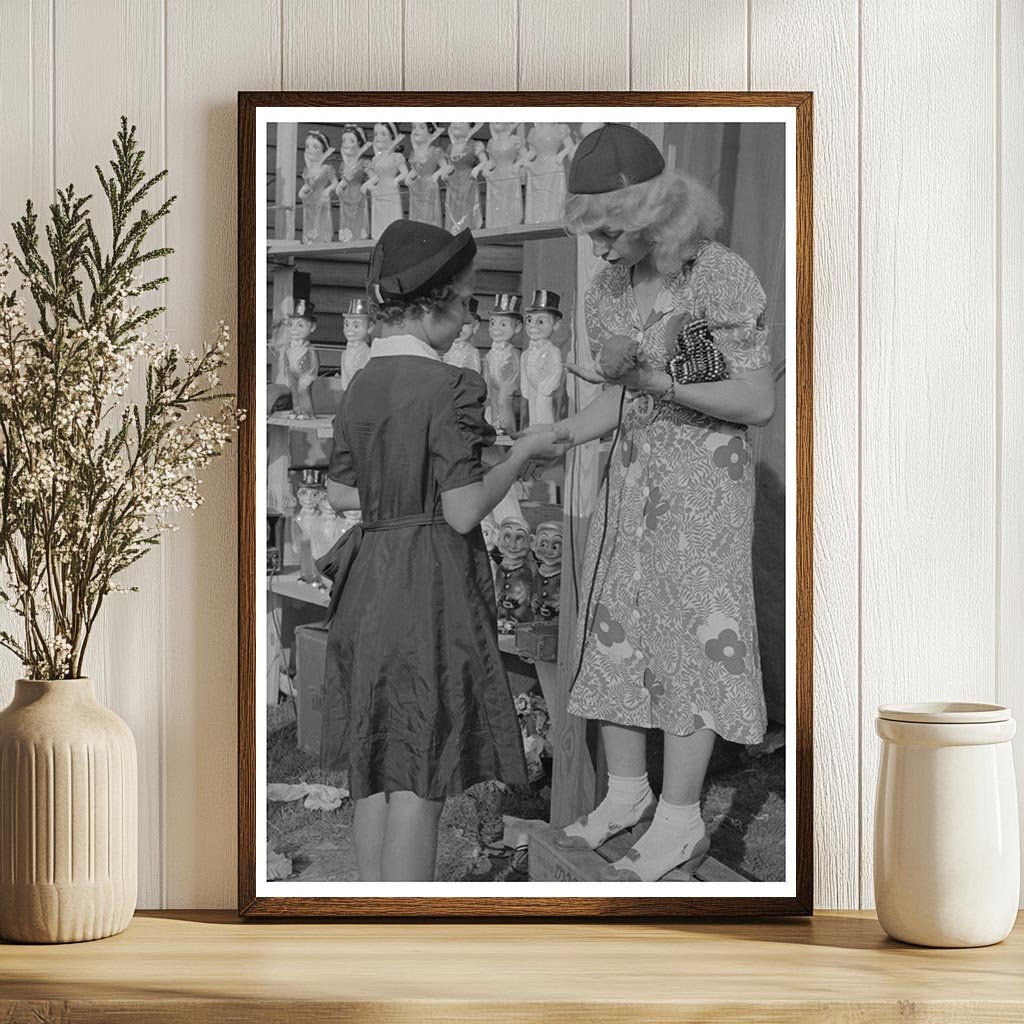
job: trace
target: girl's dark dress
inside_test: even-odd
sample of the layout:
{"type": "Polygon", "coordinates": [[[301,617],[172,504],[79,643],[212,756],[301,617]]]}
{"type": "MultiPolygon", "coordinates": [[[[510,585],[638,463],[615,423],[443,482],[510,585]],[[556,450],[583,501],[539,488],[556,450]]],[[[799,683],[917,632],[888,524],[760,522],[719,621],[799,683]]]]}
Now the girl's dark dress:
{"type": "MultiPolygon", "coordinates": [[[[523,784],[527,778],[518,722],[497,642],[495,597],[487,553],[479,527],[462,536],[443,521],[441,493],[482,480],[481,450],[495,439],[483,417],[484,386],[479,374],[441,363],[423,346],[424,355],[399,354],[375,357],[358,373],[341,401],[334,425],[334,445],[328,477],[359,489],[363,525],[350,532],[358,548],[331,619],[328,640],[321,758],[324,769],[347,769],[350,794],[357,800],[380,792],[411,791],[426,799],[441,799],[488,778],[523,784]]],[[[389,338],[375,341],[375,353],[396,342],[399,351],[417,350],[416,340],[389,338]]]]}

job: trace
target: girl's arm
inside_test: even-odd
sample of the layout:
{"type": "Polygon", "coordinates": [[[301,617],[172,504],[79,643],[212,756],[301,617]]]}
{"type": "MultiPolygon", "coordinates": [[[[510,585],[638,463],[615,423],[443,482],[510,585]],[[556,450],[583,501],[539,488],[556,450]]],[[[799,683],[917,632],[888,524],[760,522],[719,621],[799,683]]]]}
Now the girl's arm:
{"type": "Polygon", "coordinates": [[[505,460],[488,471],[481,481],[444,492],[441,496],[444,517],[449,526],[461,534],[467,534],[477,527],[481,521],[505,496],[528,462],[534,459],[551,459],[560,457],[572,443],[572,437],[564,430],[546,425],[546,429],[520,438],[513,444],[505,460]]]}
{"type": "Polygon", "coordinates": [[[358,490],[354,487],[328,479],[326,483],[329,502],[336,512],[356,511],[361,508],[358,490]]]}

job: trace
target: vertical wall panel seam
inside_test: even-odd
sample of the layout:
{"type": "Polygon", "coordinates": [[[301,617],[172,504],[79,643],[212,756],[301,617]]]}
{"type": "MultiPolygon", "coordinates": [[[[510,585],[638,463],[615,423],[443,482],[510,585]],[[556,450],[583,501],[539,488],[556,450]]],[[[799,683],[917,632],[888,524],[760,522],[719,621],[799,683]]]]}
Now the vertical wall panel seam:
{"type": "Polygon", "coordinates": [[[746,51],[747,55],[746,68],[746,87],[748,91],[752,89],[752,0],[746,0],[746,20],[745,24],[746,38],[746,51]]]}
{"type": "Polygon", "coordinates": [[[50,95],[49,99],[50,113],[49,135],[50,137],[49,158],[50,198],[56,193],[56,68],[57,64],[56,55],[56,0],[49,0],[49,65],[50,95]]]}
{"type": "Polygon", "coordinates": [[[407,29],[406,22],[406,5],[405,0],[400,0],[401,35],[400,52],[401,78],[401,89],[404,91],[406,87],[406,33],[407,29]]]}
{"type": "Polygon", "coordinates": [[[516,58],[515,78],[517,92],[521,87],[521,47],[522,29],[521,6],[521,0],[515,0],[515,4],[516,58]]]}
{"type": "Polygon", "coordinates": [[[633,0],[628,0],[627,5],[627,74],[628,90],[634,89],[634,70],[633,61],[634,15],[633,0]]]}
{"type": "Polygon", "coordinates": [[[279,42],[279,87],[282,92],[286,89],[285,73],[285,12],[284,8],[285,0],[278,0],[278,20],[279,42]]]}
{"type": "Polygon", "coordinates": [[[858,0],[856,28],[857,69],[856,100],[856,155],[857,177],[856,208],[856,302],[857,320],[856,363],[857,369],[856,392],[857,403],[856,531],[855,555],[856,563],[856,593],[857,737],[857,835],[856,890],[860,909],[865,906],[863,887],[865,852],[863,848],[864,824],[864,805],[863,782],[864,748],[863,667],[862,659],[863,639],[863,442],[863,272],[863,250],[862,241],[863,219],[863,0],[858,0]]]}
{"type": "Polygon", "coordinates": [[[995,1],[994,49],[994,315],[995,353],[994,365],[995,379],[995,527],[994,549],[995,625],[994,631],[995,657],[994,701],[1001,702],[1003,687],[1002,617],[1002,539],[1004,475],[1003,466],[1004,437],[1003,432],[1004,399],[1003,374],[1003,348],[1004,340],[1002,310],[1003,296],[1002,217],[1003,195],[1002,154],[1002,35],[1001,28],[1002,0],[995,1]]]}
{"type": "MultiPolygon", "coordinates": [[[[162,908],[167,906],[167,883],[165,866],[168,859],[166,817],[167,813],[165,780],[167,772],[166,699],[168,682],[167,641],[168,630],[167,609],[168,564],[166,543],[159,544],[160,610],[161,635],[159,639],[161,672],[157,710],[159,747],[157,761],[159,768],[157,784],[158,813],[157,818],[159,862],[158,875],[159,904],[162,908]]],[[[163,151],[162,163],[165,168],[169,164],[168,99],[168,0],[162,0],[161,79],[161,114],[163,151]]],[[[166,247],[168,242],[166,217],[161,222],[162,246],[166,247]]],[[[169,308],[170,280],[164,285],[165,305],[169,308]]],[[[164,257],[165,275],[169,277],[168,257],[164,257]]],[[[163,198],[167,199],[168,189],[166,179],[163,186],[163,198]]]]}

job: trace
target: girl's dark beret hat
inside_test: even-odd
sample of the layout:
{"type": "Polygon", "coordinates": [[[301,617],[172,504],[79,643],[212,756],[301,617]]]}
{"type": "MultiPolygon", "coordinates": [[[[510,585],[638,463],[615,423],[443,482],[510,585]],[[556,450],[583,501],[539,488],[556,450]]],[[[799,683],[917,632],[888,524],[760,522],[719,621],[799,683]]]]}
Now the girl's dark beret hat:
{"type": "Polygon", "coordinates": [[[391,223],[384,231],[372,251],[367,282],[370,293],[379,301],[413,299],[449,282],[474,259],[477,248],[469,228],[456,235],[434,225],[403,219],[391,223]]]}
{"type": "Polygon", "coordinates": [[[568,191],[577,194],[594,194],[610,192],[654,178],[664,170],[665,162],[659,149],[649,137],[629,125],[617,123],[609,123],[585,136],[578,145],[569,169],[568,191]]]}

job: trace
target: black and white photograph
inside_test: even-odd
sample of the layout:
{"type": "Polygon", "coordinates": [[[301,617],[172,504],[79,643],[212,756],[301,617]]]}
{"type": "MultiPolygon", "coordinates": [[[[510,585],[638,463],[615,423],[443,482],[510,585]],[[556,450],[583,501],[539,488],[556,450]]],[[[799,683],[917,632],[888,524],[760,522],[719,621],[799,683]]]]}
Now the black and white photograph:
{"type": "Polygon", "coordinates": [[[459,104],[255,107],[255,252],[245,252],[255,284],[253,455],[255,551],[252,638],[255,821],[249,850],[261,914],[278,899],[352,902],[364,898],[716,900],[794,898],[797,884],[796,117],[792,106],[492,106],[459,104]]]}

